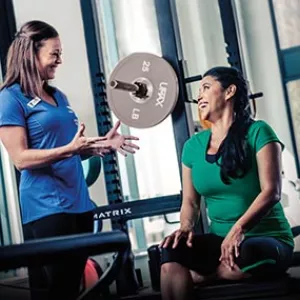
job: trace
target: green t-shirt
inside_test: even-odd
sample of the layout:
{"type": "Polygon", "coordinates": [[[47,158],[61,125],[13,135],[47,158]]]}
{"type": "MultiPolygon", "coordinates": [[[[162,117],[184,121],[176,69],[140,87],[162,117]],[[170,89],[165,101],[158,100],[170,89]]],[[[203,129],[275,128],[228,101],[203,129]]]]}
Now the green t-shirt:
{"type": "MultiPolygon", "coordinates": [[[[255,121],[249,128],[247,136],[247,141],[250,147],[252,164],[250,169],[243,178],[237,179],[231,179],[231,184],[227,185],[223,183],[220,177],[220,167],[215,163],[211,163],[206,160],[206,154],[211,134],[211,130],[206,130],[192,136],[185,144],[183,149],[182,158],[183,164],[192,169],[192,179],[194,187],[198,193],[204,197],[210,220],[210,232],[225,237],[231,228],[235,223],[245,212],[261,191],[260,187],[256,157],[256,154],[262,147],[271,142],[278,142],[283,146],[270,126],[263,121],[255,121]]],[[[284,214],[283,209],[280,203],[276,203],[267,215],[262,218],[256,226],[246,233],[246,236],[272,236],[292,246],[294,245],[291,229],[287,220],[284,214]]]]}

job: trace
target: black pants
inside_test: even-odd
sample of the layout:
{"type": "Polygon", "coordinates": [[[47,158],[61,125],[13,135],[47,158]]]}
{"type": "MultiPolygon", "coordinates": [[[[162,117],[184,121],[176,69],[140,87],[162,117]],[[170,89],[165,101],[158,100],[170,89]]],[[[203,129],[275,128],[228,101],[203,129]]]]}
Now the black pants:
{"type": "MultiPolygon", "coordinates": [[[[29,279],[31,291],[31,300],[56,300],[60,299],[73,300],[77,298],[79,291],[81,279],[87,258],[73,253],[64,263],[42,266],[35,268],[29,268],[29,279]]],[[[91,211],[86,213],[78,214],[68,214],[64,213],[52,215],[29,223],[23,226],[24,238],[26,241],[28,240],[51,237],[83,233],[93,231],[93,215],[91,211]]]]}
{"type": "MultiPolygon", "coordinates": [[[[236,258],[235,262],[243,272],[249,273],[255,278],[267,278],[280,276],[282,274],[287,270],[291,262],[293,254],[293,247],[273,237],[248,237],[240,244],[240,254],[238,258],[236,258]]],[[[193,245],[190,249],[186,244],[186,240],[181,240],[175,249],[169,248],[162,249],[162,259],[161,264],[168,262],[176,262],[203,275],[211,275],[215,273],[220,263],[219,259],[221,255],[221,245],[224,238],[213,234],[206,234],[202,235],[196,235],[193,241],[193,245]]]]}

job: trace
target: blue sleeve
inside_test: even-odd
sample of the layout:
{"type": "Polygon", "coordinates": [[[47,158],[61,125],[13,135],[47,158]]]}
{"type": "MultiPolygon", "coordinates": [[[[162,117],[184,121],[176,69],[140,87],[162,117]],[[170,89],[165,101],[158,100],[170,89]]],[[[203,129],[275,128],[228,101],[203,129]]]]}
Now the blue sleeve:
{"type": "Polygon", "coordinates": [[[0,92],[0,126],[13,125],[19,126],[26,127],[25,113],[23,108],[21,104],[11,92],[5,89],[0,92]]]}

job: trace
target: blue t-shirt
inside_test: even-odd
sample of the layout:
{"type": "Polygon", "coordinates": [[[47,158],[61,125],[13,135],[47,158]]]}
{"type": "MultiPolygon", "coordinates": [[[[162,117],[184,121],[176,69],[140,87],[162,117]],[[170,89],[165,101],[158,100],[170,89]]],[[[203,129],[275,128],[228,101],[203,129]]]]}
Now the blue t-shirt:
{"type": "MultiPolygon", "coordinates": [[[[93,209],[93,205],[90,199],[87,186],[84,177],[80,156],[74,154],[72,157],[64,159],[40,168],[22,170],[20,181],[20,200],[23,224],[39,219],[45,216],[57,213],[79,213],[88,211],[93,209]]],[[[69,105],[68,101],[63,93],[56,89],[53,95],[57,103],[57,107],[37,98],[37,101],[23,95],[19,84],[15,84],[0,91],[0,126],[12,125],[19,126],[26,128],[29,149],[51,149],[57,147],[63,146],[71,142],[77,131],[78,120],[75,114],[69,105]]]]}

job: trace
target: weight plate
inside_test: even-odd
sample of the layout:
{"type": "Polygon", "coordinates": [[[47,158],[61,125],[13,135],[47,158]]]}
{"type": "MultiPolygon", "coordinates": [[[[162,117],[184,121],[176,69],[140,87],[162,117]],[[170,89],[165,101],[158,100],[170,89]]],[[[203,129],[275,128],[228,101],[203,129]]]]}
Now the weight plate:
{"type": "Polygon", "coordinates": [[[174,70],[166,60],[156,55],[148,53],[133,53],[120,61],[111,73],[107,87],[107,97],[110,108],[121,122],[129,126],[139,128],[146,128],[154,126],[163,121],[173,110],[176,104],[178,97],[178,82],[176,74],[174,70]],[[130,83],[134,83],[138,82],[147,85],[148,89],[147,97],[143,98],[134,97],[134,93],[110,87],[109,83],[115,80],[130,83]]]}

